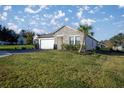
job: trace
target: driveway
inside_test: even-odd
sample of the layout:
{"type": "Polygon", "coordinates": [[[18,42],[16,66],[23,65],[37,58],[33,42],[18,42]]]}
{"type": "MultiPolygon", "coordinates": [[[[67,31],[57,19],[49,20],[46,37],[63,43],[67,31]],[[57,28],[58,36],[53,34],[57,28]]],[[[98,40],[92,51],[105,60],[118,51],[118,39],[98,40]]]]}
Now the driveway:
{"type": "Polygon", "coordinates": [[[16,50],[4,51],[0,51],[0,57],[4,57],[15,54],[23,54],[27,53],[38,52],[42,50],[31,49],[33,50],[16,50]]]}
{"type": "Polygon", "coordinates": [[[0,57],[5,57],[11,55],[13,55],[7,51],[0,51],[0,57]]]}
{"type": "Polygon", "coordinates": [[[15,50],[9,51],[9,53],[14,54],[21,54],[28,53],[37,52],[41,50],[33,49],[29,49],[31,50],[15,50]]]}

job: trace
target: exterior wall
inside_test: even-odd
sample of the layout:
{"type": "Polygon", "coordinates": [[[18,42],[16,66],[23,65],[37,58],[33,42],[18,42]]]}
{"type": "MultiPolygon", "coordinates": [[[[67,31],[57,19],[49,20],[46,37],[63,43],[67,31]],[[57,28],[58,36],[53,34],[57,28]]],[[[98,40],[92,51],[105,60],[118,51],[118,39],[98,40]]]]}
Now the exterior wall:
{"type": "Polygon", "coordinates": [[[33,38],[33,44],[37,44],[38,42],[38,36],[36,34],[33,38]]]}
{"type": "Polygon", "coordinates": [[[88,36],[86,38],[85,44],[86,42],[86,50],[91,50],[96,49],[96,48],[98,45],[97,41],[93,39],[88,36]]]}
{"type": "Polygon", "coordinates": [[[80,44],[83,44],[83,40],[84,34],[83,33],[79,31],[66,26],[64,27],[55,33],[54,38],[55,36],[55,45],[57,45],[57,37],[63,37],[63,44],[69,44],[69,36],[75,36],[73,35],[78,36],[80,36],[80,44]]]}

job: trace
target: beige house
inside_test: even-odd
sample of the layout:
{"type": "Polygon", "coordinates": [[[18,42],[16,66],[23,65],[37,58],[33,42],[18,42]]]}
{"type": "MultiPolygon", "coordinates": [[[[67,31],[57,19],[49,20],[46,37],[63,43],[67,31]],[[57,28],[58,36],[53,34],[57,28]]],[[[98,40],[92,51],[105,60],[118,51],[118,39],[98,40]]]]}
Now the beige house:
{"type": "Polygon", "coordinates": [[[35,36],[34,39],[34,43],[36,44],[35,42],[36,40],[39,47],[39,49],[55,49],[60,50],[62,49],[62,45],[65,44],[71,44],[75,45],[77,44],[81,44],[85,45],[86,46],[86,50],[91,50],[96,49],[96,48],[98,45],[98,41],[92,37],[91,36],[87,36],[85,40],[86,40],[85,43],[86,44],[82,43],[84,42],[84,34],[81,32],[68,26],[64,26],[62,27],[55,32],[54,33],[46,34],[39,36],[35,36]]]}

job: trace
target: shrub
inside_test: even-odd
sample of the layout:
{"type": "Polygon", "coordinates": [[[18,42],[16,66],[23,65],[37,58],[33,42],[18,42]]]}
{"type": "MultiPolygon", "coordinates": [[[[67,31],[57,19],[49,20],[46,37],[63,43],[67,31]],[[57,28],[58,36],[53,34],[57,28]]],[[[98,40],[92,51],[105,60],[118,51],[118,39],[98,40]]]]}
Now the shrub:
{"type": "Polygon", "coordinates": [[[81,45],[75,45],[63,44],[62,47],[63,50],[74,51],[75,51],[79,50],[80,46],[81,45]]]}
{"type": "Polygon", "coordinates": [[[98,46],[96,46],[96,50],[100,50],[100,47],[98,46]]]}
{"type": "Polygon", "coordinates": [[[27,48],[25,47],[21,47],[22,50],[25,50],[27,48]]]}

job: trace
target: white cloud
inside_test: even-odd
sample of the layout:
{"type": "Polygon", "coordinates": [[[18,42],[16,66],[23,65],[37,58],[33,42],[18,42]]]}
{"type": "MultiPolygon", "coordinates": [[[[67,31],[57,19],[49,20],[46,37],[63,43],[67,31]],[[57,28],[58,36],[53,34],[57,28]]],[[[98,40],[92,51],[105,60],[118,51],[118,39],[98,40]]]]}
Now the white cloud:
{"type": "Polygon", "coordinates": [[[79,12],[75,15],[79,18],[81,18],[82,14],[82,12],[79,12]]]}
{"type": "Polygon", "coordinates": [[[65,16],[65,13],[63,11],[59,10],[56,14],[56,11],[54,17],[53,15],[50,23],[53,25],[56,25],[57,24],[57,20],[65,16]]]}
{"type": "Polygon", "coordinates": [[[72,10],[70,9],[68,9],[68,12],[72,13],[72,10]]]}
{"type": "Polygon", "coordinates": [[[71,24],[75,26],[78,27],[79,27],[79,23],[77,22],[71,24]]]}
{"type": "Polygon", "coordinates": [[[50,14],[44,14],[43,16],[46,18],[51,18],[54,17],[50,14]]]}
{"type": "Polygon", "coordinates": [[[20,14],[24,13],[22,11],[18,11],[19,15],[20,14]]]}
{"type": "Polygon", "coordinates": [[[24,22],[24,19],[22,18],[17,17],[19,16],[15,16],[14,19],[18,20],[16,21],[20,21],[24,22]]]}
{"type": "Polygon", "coordinates": [[[84,10],[88,10],[87,11],[91,8],[90,7],[86,5],[85,7],[84,5],[84,10]]]}
{"type": "Polygon", "coordinates": [[[47,7],[44,5],[42,6],[38,6],[40,7],[36,10],[32,9],[36,7],[34,6],[27,6],[24,11],[28,13],[34,13],[32,14],[38,13],[43,9],[47,7]]]}
{"type": "Polygon", "coordinates": [[[8,11],[6,10],[11,10],[12,6],[4,6],[4,9],[2,10],[8,11]]]}
{"type": "Polygon", "coordinates": [[[49,32],[42,30],[44,29],[41,29],[33,28],[32,31],[38,34],[47,34],[49,32]]]}
{"type": "Polygon", "coordinates": [[[64,22],[66,22],[70,19],[68,18],[63,19],[66,21],[64,22]]]}
{"type": "Polygon", "coordinates": [[[90,14],[94,14],[96,13],[92,10],[90,10],[89,12],[90,14]]]}
{"type": "Polygon", "coordinates": [[[55,15],[55,19],[58,19],[65,16],[65,13],[60,10],[59,10],[57,15],[55,15]]]}
{"type": "Polygon", "coordinates": [[[112,15],[109,16],[104,18],[100,21],[109,21],[113,19],[115,17],[112,15]]]}
{"type": "Polygon", "coordinates": [[[49,25],[45,22],[42,22],[41,25],[46,25],[44,26],[49,25]]]}
{"type": "Polygon", "coordinates": [[[124,8],[124,5],[119,5],[119,8],[124,8]]]}
{"type": "Polygon", "coordinates": [[[39,14],[32,16],[32,18],[31,19],[39,21],[40,19],[44,19],[42,18],[40,18],[39,14]]]}
{"type": "Polygon", "coordinates": [[[32,25],[36,24],[36,20],[35,22],[34,20],[29,23],[31,25],[32,25]]]}
{"type": "Polygon", "coordinates": [[[114,18],[113,15],[108,16],[111,18],[114,18]]]}
{"type": "Polygon", "coordinates": [[[53,18],[50,23],[53,25],[56,25],[57,23],[54,18],[53,18]]]}
{"type": "Polygon", "coordinates": [[[76,15],[79,19],[82,17],[83,12],[83,8],[79,8],[79,10],[76,15]]]}
{"type": "Polygon", "coordinates": [[[93,14],[94,14],[99,11],[102,7],[103,6],[95,6],[95,7],[88,11],[88,13],[93,14]]]}
{"type": "Polygon", "coordinates": [[[103,5],[99,5],[100,8],[103,8],[103,5]]]}
{"type": "Polygon", "coordinates": [[[121,31],[117,31],[120,33],[124,33],[124,30],[119,30],[121,31]]]}
{"type": "Polygon", "coordinates": [[[0,16],[0,20],[6,20],[6,17],[5,17],[1,15],[0,16]]]}
{"type": "Polygon", "coordinates": [[[124,17],[124,14],[121,16],[124,17]]]}
{"type": "Polygon", "coordinates": [[[8,13],[7,15],[7,12],[3,12],[3,16],[7,17],[8,13]]]}
{"type": "Polygon", "coordinates": [[[83,24],[91,25],[96,22],[95,20],[91,19],[82,19],[80,22],[80,24],[85,25],[83,24]]]}
{"type": "Polygon", "coordinates": [[[8,16],[7,12],[2,12],[4,13],[0,14],[0,20],[6,20],[7,18],[7,14],[8,16]]]}
{"type": "Polygon", "coordinates": [[[20,29],[19,29],[17,25],[13,23],[7,23],[8,27],[8,28],[13,30],[17,33],[18,33],[22,30],[20,29]]]}
{"type": "Polygon", "coordinates": [[[105,18],[102,20],[107,21],[109,20],[109,18],[105,18]]]}

